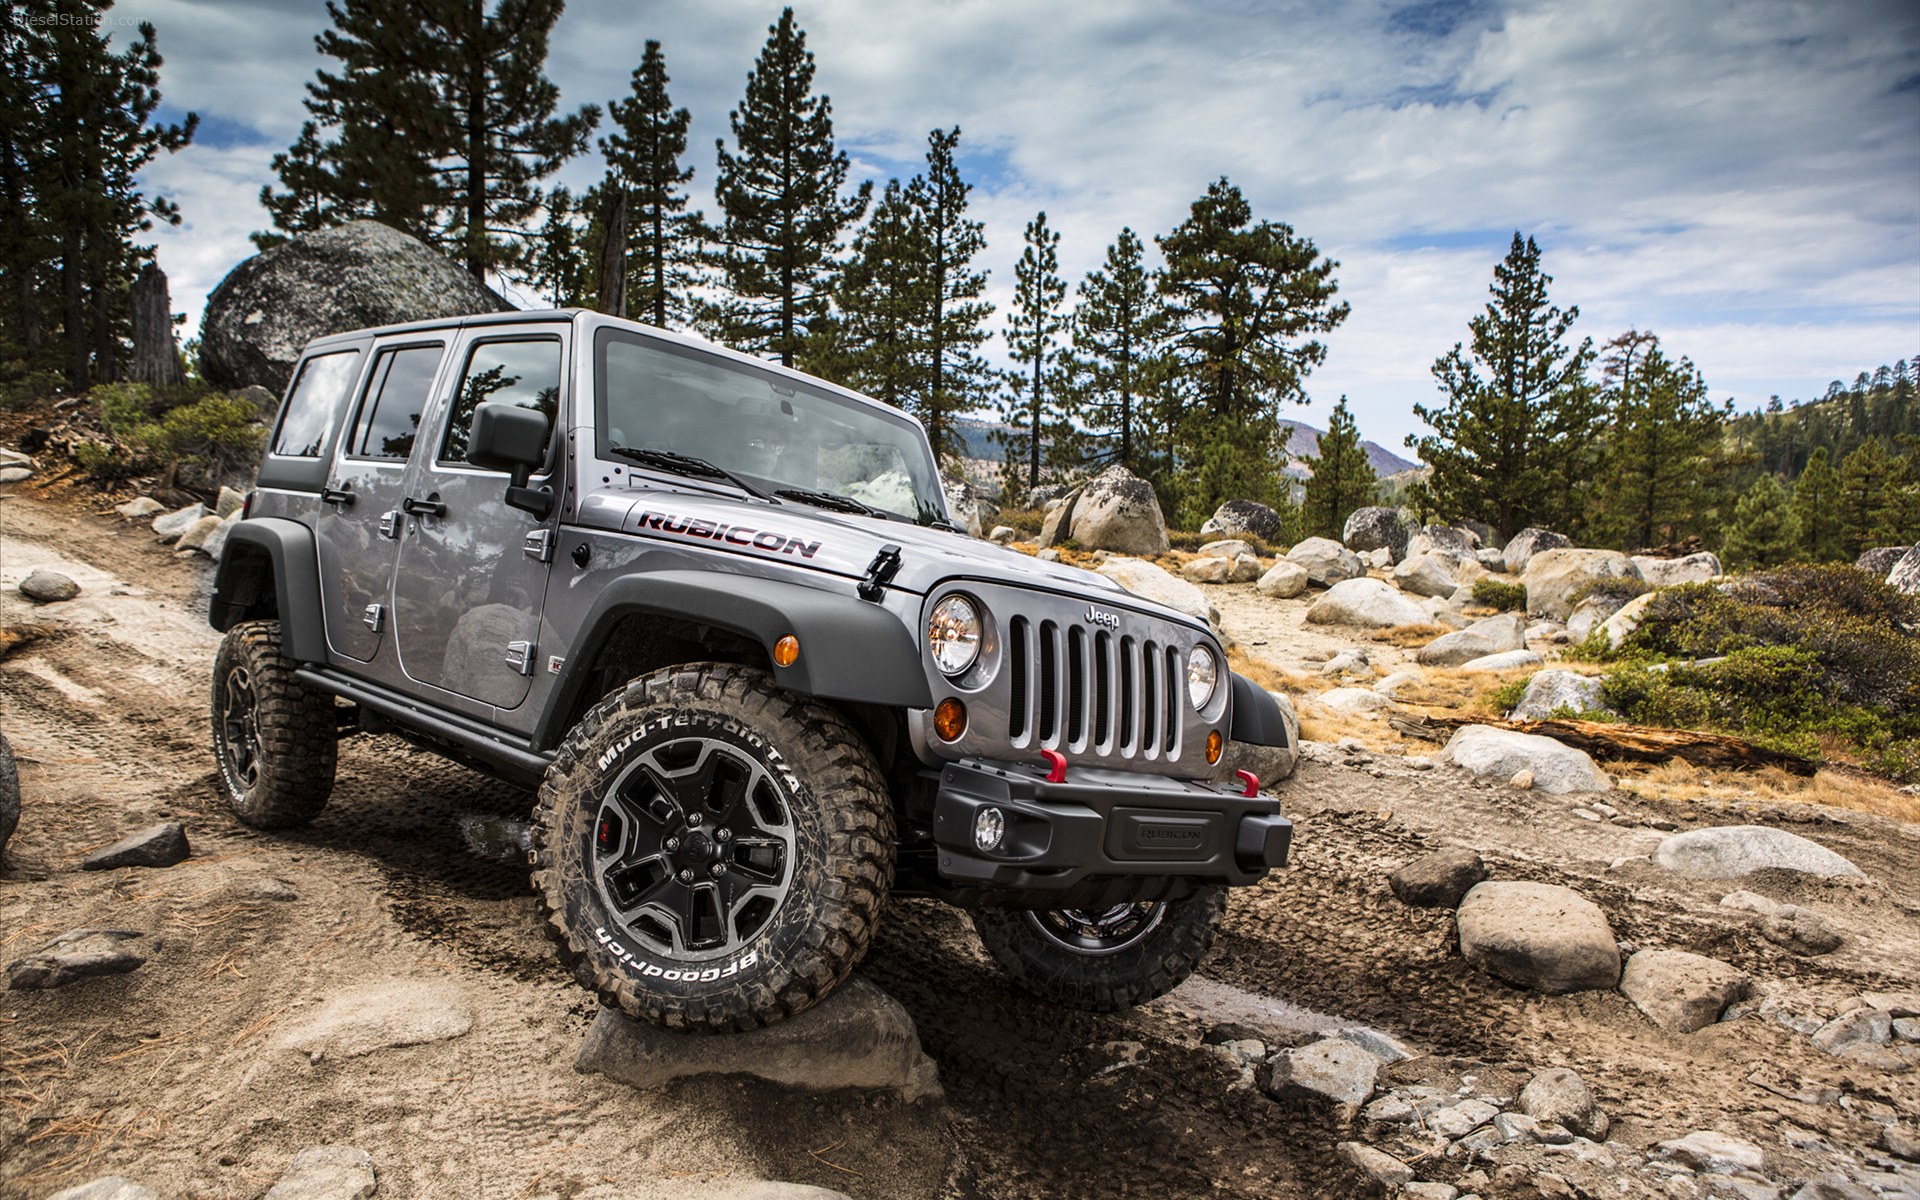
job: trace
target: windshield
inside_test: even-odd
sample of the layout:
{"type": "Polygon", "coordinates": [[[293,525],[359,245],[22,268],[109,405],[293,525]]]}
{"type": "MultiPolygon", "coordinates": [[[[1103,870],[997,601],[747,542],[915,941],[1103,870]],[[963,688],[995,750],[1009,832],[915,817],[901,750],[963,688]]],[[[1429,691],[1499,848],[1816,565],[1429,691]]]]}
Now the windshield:
{"type": "Polygon", "coordinates": [[[903,417],[892,417],[822,389],[738,363],[604,328],[596,338],[596,403],[600,456],[612,457],[612,448],[664,450],[705,460],[771,492],[791,488],[840,494],[886,514],[925,524],[946,518],[937,478],[918,427],[903,417]]]}

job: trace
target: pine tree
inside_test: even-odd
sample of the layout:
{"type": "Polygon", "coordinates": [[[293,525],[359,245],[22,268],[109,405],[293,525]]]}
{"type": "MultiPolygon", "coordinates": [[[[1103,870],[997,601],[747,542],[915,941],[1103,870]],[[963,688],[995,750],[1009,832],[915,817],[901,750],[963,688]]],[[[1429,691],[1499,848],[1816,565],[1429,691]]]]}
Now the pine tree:
{"type": "Polygon", "coordinates": [[[929,305],[927,281],[922,268],[928,252],[918,224],[918,215],[897,178],[889,182],[874,206],[870,219],[855,237],[847,264],[839,275],[834,294],[838,317],[820,326],[807,356],[813,370],[904,410],[918,394],[927,375],[920,326],[929,305]]]}
{"type": "Polygon", "coordinates": [[[1822,446],[1814,450],[1794,486],[1792,498],[1792,509],[1799,529],[1801,555],[1806,561],[1818,563],[1837,561],[1843,557],[1842,512],[1840,500],[1841,482],[1839,474],[1832,468],[1826,447],[1822,446]]]}
{"type": "Polygon", "coordinates": [[[556,187],[549,193],[545,206],[546,216],[534,240],[528,262],[528,283],[551,307],[562,308],[585,304],[591,297],[589,259],[583,245],[583,233],[579,220],[594,195],[577,199],[564,187],[556,187]]]}
{"type": "Polygon", "coordinates": [[[1612,413],[1604,469],[1598,473],[1598,506],[1604,531],[1626,550],[1676,541],[1700,530],[1709,502],[1714,449],[1731,406],[1717,407],[1709,399],[1704,381],[1690,360],[1669,361],[1654,334],[1630,331],[1609,342],[1601,360],[1603,376],[1602,401],[1612,413]]]}
{"type": "Polygon", "coordinates": [[[1229,498],[1270,499],[1277,493],[1272,450],[1279,407],[1289,401],[1304,402],[1304,377],[1325,358],[1325,346],[1311,336],[1333,330],[1347,317],[1348,305],[1335,302],[1334,263],[1285,224],[1253,221],[1250,207],[1238,188],[1222,177],[1192,204],[1188,220],[1157,240],[1167,262],[1160,283],[1171,328],[1168,350],[1177,367],[1181,391],[1195,403],[1179,430],[1181,466],[1188,482],[1182,504],[1188,517],[1202,519],[1229,498]]]}
{"type": "Polygon", "coordinates": [[[58,323],[68,385],[76,390],[118,376],[122,345],[130,328],[129,286],[154,249],[133,242],[157,221],[177,225],[180,213],[169,200],[142,191],[137,176],[160,152],[176,152],[190,143],[198,123],[192,113],[179,125],[154,125],[161,59],[153,24],[141,23],[134,38],[117,54],[109,46],[105,17],[112,0],[63,0],[17,4],[1,40],[7,70],[4,148],[0,152],[0,203],[7,205],[6,270],[15,326],[26,345],[39,346],[42,328],[58,323]]]}
{"type": "Polygon", "coordinates": [[[606,187],[623,187],[627,198],[628,312],[663,329],[680,325],[692,314],[689,290],[699,282],[700,243],[697,220],[685,212],[689,197],[682,187],[694,177],[693,168],[680,168],[680,156],[685,153],[690,114],[686,108],[674,109],[667,93],[668,78],[660,42],[647,40],[641,64],[633,71],[630,98],[607,104],[607,114],[616,131],[599,143],[609,167],[606,187]]]}
{"type": "Polygon", "coordinates": [[[1733,523],[1727,532],[1723,553],[1729,568],[1756,569],[1780,565],[1795,558],[1800,539],[1800,533],[1785,490],[1775,476],[1766,473],[1756,481],[1737,503],[1733,523]]]}
{"type": "Polygon", "coordinates": [[[814,60],[789,6],[781,15],[747,80],[745,98],[729,117],[738,153],[719,141],[716,197],[723,219],[710,236],[721,245],[713,261],[722,274],[728,298],[704,315],[719,339],[743,350],[771,355],[790,367],[804,351],[814,324],[824,318],[841,240],[866,211],[872,189],[867,183],[845,196],[849,159],[835,148],[829,99],[813,94],[814,60]]]}
{"type": "Polygon", "coordinates": [[[1893,461],[1890,471],[1887,500],[1882,511],[1882,521],[1874,540],[1878,543],[1908,545],[1920,543],[1920,436],[1902,435],[1902,454],[1893,461]]]}
{"type": "Polygon", "coordinates": [[[307,108],[331,143],[306,134],[274,162],[285,192],[263,191],[262,200],[282,232],[299,232],[300,221],[369,218],[394,226],[459,257],[472,275],[483,283],[488,271],[515,271],[525,266],[544,198],[538,183],[584,149],[600,114],[591,106],[557,117],[558,87],[543,73],[551,32],[564,0],[496,0],[490,13],[481,0],[339,0],[328,7],[335,26],[315,38],[320,52],[342,64],[338,73],[322,69],[308,85],[307,108]]]}
{"type": "Polygon", "coordinates": [[[1867,438],[1843,460],[1840,472],[1840,543],[1843,556],[1852,558],[1875,545],[1880,537],[1891,535],[1896,521],[1891,500],[1892,467],[1883,445],[1876,438],[1867,438]]]}
{"type": "Polygon", "coordinates": [[[1171,450],[1164,433],[1168,364],[1162,348],[1167,335],[1167,315],[1158,295],[1156,275],[1145,266],[1143,244],[1131,228],[1124,228],[1108,250],[1103,267],[1090,272],[1079,286],[1073,315],[1067,403],[1075,423],[1086,431],[1076,457],[1095,464],[1115,462],[1161,486],[1171,450]]]}
{"type": "Polygon", "coordinates": [[[953,417],[986,405],[993,393],[997,377],[978,352],[988,335],[985,327],[994,307],[982,299],[988,273],[973,269],[973,261],[985,246],[981,223],[966,216],[970,185],[960,177],[954,160],[961,130],[930,132],[926,172],[913,180],[905,190],[924,258],[920,260],[925,279],[922,311],[915,324],[925,373],[912,398],[914,409],[926,427],[933,450],[942,459],[959,451],[952,425],[953,417]]]}
{"type": "Polygon", "coordinates": [[[1351,512],[1372,502],[1377,489],[1377,474],[1370,463],[1344,395],[1332,412],[1327,432],[1320,437],[1312,476],[1306,484],[1302,515],[1308,535],[1340,539],[1351,512]]]}
{"type": "Polygon", "coordinates": [[[1023,493],[1039,486],[1042,462],[1047,446],[1063,422],[1058,395],[1059,364],[1063,353],[1057,342],[1068,326],[1062,307],[1068,287],[1057,271],[1060,234],[1049,227],[1043,210],[1026,226],[1024,251],[1015,268],[1015,291],[1007,338],[1013,360],[1020,367],[1010,378],[1012,388],[1003,407],[1011,432],[1002,438],[1007,454],[1007,486],[1023,493]]]}
{"type": "Polygon", "coordinates": [[[1491,303],[1470,322],[1471,352],[1459,344],[1433,364],[1433,373],[1447,399],[1439,406],[1416,405],[1414,410],[1436,433],[1407,439],[1433,473],[1417,490],[1420,502],[1442,519],[1485,519],[1505,539],[1529,524],[1577,531],[1584,506],[1581,494],[1592,477],[1604,404],[1585,374],[1594,356],[1590,338],[1570,347],[1566,340],[1579,309],[1552,307],[1546,293],[1552,278],[1541,271],[1538,244],[1516,232],[1506,259],[1495,267],[1491,303]]]}

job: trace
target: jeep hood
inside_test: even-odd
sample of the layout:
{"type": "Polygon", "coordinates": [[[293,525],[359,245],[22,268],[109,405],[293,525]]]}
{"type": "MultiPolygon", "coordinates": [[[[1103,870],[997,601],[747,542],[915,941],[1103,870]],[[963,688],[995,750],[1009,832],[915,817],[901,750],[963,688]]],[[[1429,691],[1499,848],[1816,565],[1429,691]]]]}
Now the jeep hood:
{"type": "Polygon", "coordinates": [[[879,518],[833,512],[796,502],[767,503],[668,487],[638,487],[594,492],[582,501],[577,524],[790,565],[855,580],[862,579],[883,547],[898,546],[901,562],[888,587],[922,595],[948,579],[971,577],[1054,592],[1111,597],[1114,603],[1196,627],[1193,617],[1131,593],[1107,577],[1080,568],[1046,561],[960,533],[879,518]]]}

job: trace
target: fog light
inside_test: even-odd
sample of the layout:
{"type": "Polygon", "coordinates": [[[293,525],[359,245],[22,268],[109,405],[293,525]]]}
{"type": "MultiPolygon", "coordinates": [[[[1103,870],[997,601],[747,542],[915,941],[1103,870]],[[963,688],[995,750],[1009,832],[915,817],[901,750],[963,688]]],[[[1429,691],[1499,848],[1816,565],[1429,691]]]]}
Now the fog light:
{"type": "Polygon", "coordinates": [[[995,807],[987,807],[979,811],[976,817],[973,834],[976,847],[982,851],[992,851],[999,847],[1004,836],[1005,822],[1002,812],[995,807]]]}
{"type": "Polygon", "coordinates": [[[1216,764],[1220,759],[1223,749],[1223,739],[1221,734],[1218,730],[1210,731],[1206,739],[1205,748],[1206,760],[1209,765],[1216,764]]]}
{"type": "Polygon", "coordinates": [[[942,740],[950,742],[957,740],[964,734],[967,726],[967,713],[964,704],[956,698],[948,698],[941,701],[935,709],[934,722],[936,732],[942,740]]]}
{"type": "Polygon", "coordinates": [[[789,667],[797,660],[800,650],[799,641],[792,635],[785,635],[776,642],[773,652],[774,661],[781,667],[789,667]]]}

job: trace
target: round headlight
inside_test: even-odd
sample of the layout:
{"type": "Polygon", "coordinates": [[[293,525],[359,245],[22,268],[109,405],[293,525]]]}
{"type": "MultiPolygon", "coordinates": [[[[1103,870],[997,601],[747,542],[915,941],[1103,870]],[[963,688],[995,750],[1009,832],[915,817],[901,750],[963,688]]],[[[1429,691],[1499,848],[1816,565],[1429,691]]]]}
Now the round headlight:
{"type": "Polygon", "coordinates": [[[1213,653],[1204,646],[1195,646],[1189,653],[1187,661],[1187,688],[1190,700],[1195,709],[1201,709],[1213,695],[1218,680],[1218,667],[1213,653]]]}
{"type": "Polygon", "coordinates": [[[966,671],[978,658],[982,633],[980,618],[974,603],[964,596],[952,595],[940,600],[932,611],[927,635],[929,648],[938,668],[947,676],[956,676],[966,671]]]}

